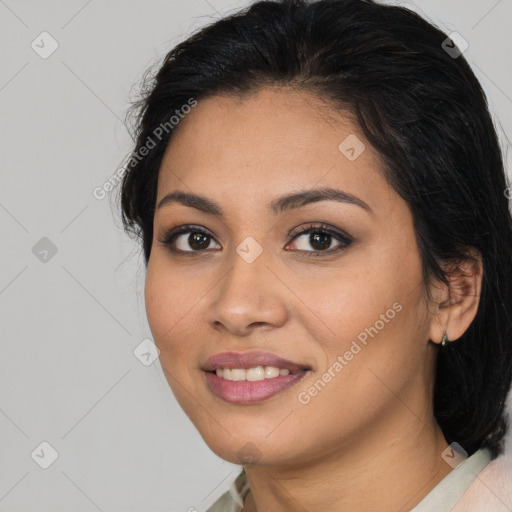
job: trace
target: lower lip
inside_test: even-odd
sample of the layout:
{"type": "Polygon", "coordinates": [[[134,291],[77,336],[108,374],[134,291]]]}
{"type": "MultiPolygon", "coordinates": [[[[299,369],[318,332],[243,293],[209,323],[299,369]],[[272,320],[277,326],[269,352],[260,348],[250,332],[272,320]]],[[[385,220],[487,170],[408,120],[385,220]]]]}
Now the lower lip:
{"type": "Polygon", "coordinates": [[[232,381],[218,377],[215,373],[205,371],[208,384],[211,390],[218,396],[228,402],[238,404],[251,404],[260,402],[268,399],[293,385],[303,378],[309,372],[305,371],[294,374],[284,375],[268,379],[257,381],[232,381]]]}

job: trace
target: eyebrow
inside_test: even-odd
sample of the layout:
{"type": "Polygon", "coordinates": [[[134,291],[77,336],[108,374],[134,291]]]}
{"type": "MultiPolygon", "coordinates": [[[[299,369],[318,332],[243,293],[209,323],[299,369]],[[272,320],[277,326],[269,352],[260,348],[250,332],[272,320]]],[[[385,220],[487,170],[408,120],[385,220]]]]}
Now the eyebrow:
{"type": "MultiPolygon", "coordinates": [[[[358,197],[338,189],[330,187],[324,187],[315,189],[301,191],[280,197],[272,201],[269,205],[269,209],[275,214],[281,213],[299,208],[311,203],[327,200],[340,202],[357,205],[372,214],[373,212],[369,205],[358,197]]],[[[224,217],[224,212],[219,204],[205,197],[192,193],[188,193],[178,190],[166,195],[158,204],[157,209],[173,203],[177,203],[220,217],[224,217]]]]}

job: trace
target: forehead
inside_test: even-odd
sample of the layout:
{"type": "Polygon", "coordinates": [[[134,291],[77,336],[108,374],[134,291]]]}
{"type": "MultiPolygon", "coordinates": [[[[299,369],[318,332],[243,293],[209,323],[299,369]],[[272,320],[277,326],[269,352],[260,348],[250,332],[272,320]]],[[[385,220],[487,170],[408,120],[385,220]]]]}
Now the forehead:
{"type": "Polygon", "coordinates": [[[364,138],[353,120],[310,92],[268,87],[241,98],[232,96],[212,96],[199,101],[196,107],[181,121],[166,150],[160,170],[157,202],[166,194],[176,189],[201,192],[220,200],[259,204],[263,200],[268,204],[270,197],[318,186],[333,186],[362,197],[368,204],[384,200],[383,195],[394,194],[379,170],[377,154],[364,138]]]}

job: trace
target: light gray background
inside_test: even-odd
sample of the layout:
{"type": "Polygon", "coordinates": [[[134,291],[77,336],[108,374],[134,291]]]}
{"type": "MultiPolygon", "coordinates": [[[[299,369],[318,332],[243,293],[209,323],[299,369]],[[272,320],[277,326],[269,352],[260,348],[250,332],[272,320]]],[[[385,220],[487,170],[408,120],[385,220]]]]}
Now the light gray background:
{"type": "MultiPolygon", "coordinates": [[[[137,85],[145,70],[194,29],[249,3],[230,0],[172,0],[145,2],[114,0],[32,1],[0,0],[0,219],[1,241],[0,294],[1,355],[0,360],[0,511],[185,511],[191,506],[202,512],[227,489],[240,468],[212,454],[174,399],[157,361],[147,368],[133,355],[134,348],[151,335],[146,321],[143,300],[144,265],[133,242],[122,233],[118,218],[114,221],[108,199],[96,200],[91,193],[114,173],[131,147],[123,121],[132,87],[137,85]],[[43,30],[49,32],[60,46],[48,59],[41,58],[30,46],[43,30]],[[59,456],[48,469],[42,469],[30,455],[44,440],[54,447],[59,456]],[[42,237],[50,238],[58,252],[44,263],[31,250],[42,237]]],[[[422,13],[447,32],[458,31],[470,44],[465,54],[488,95],[508,161],[512,136],[512,65],[510,60],[512,0],[420,0],[399,3],[422,13]]],[[[50,453],[39,448],[40,461],[50,453]]]]}

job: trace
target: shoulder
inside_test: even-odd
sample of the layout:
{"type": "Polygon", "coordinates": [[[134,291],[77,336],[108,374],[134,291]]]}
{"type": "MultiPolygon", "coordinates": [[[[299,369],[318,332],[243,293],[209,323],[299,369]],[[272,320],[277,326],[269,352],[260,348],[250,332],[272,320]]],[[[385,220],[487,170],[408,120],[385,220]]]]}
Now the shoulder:
{"type": "Polygon", "coordinates": [[[232,483],[228,491],[218,498],[206,512],[241,512],[243,508],[243,502],[249,491],[249,488],[244,468],[232,483]]]}
{"type": "Polygon", "coordinates": [[[508,454],[505,456],[502,455],[493,460],[480,472],[452,511],[454,512],[509,512],[512,508],[512,457],[508,454]]]}

